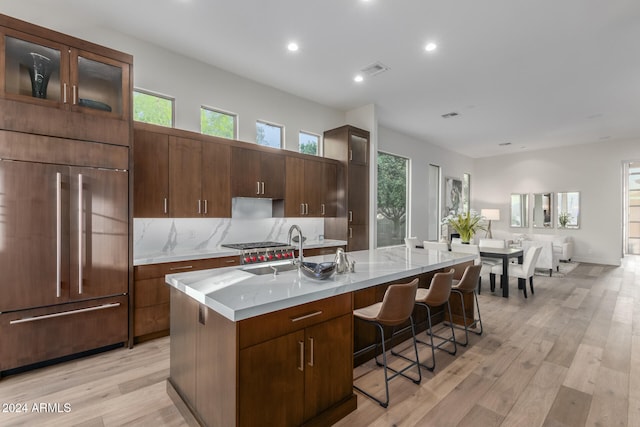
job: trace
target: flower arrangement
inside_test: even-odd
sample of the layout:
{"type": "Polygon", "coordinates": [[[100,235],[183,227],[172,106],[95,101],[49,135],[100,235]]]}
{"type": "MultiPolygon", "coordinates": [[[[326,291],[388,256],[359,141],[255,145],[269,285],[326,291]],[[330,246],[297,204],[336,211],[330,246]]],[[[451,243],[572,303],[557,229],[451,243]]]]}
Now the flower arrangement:
{"type": "Polygon", "coordinates": [[[460,236],[462,242],[469,243],[477,231],[486,230],[486,228],[483,222],[484,218],[472,209],[471,211],[465,212],[452,213],[445,217],[442,222],[452,227],[460,236]]]}
{"type": "Polygon", "coordinates": [[[561,212],[558,217],[558,220],[559,224],[562,228],[566,228],[567,224],[570,222],[572,215],[568,212],[561,212]]]}

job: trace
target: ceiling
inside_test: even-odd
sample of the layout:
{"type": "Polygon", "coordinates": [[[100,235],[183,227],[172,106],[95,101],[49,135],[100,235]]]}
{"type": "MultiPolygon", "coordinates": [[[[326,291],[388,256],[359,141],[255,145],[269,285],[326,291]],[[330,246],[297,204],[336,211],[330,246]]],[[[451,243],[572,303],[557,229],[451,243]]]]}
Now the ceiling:
{"type": "Polygon", "coordinates": [[[71,16],[76,25],[96,25],[125,33],[262,83],[334,108],[347,110],[375,103],[380,124],[422,140],[476,158],[533,149],[640,138],[640,3],[636,0],[452,0],[446,1],[424,0],[120,0],[98,1],[74,0],[0,0],[1,12],[57,29],[71,16]],[[379,61],[390,69],[356,84],[352,78],[363,68],[379,61]],[[285,49],[290,40],[301,46],[295,54],[285,49]],[[437,42],[438,48],[429,54],[424,48],[427,42],[437,42]],[[443,113],[457,112],[457,117],[443,118],[443,113]]]}

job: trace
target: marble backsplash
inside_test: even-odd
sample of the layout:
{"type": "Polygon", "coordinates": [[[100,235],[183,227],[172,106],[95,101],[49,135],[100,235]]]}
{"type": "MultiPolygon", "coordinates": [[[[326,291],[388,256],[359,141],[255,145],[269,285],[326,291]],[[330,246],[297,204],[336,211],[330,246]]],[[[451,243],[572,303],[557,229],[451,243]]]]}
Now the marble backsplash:
{"type": "Polygon", "coordinates": [[[304,237],[311,241],[319,240],[320,236],[324,234],[324,218],[260,218],[256,219],[239,218],[134,218],[134,258],[148,254],[185,252],[197,250],[215,250],[221,243],[232,243],[266,241],[286,242],[289,229],[291,225],[296,224],[301,227],[304,237]]]}

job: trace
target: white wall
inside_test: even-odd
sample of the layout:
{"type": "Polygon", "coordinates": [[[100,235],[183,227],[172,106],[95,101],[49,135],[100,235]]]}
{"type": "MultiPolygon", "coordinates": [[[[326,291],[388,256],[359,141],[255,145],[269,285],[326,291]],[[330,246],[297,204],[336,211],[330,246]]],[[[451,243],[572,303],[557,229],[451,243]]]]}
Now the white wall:
{"type": "MultiPolygon", "coordinates": [[[[406,157],[411,159],[410,170],[410,181],[411,205],[409,209],[409,235],[418,237],[419,241],[429,240],[426,212],[428,204],[428,165],[432,164],[440,166],[442,178],[449,176],[462,178],[464,173],[471,173],[472,209],[477,209],[473,202],[473,194],[477,187],[475,179],[473,159],[447,150],[379,125],[378,130],[378,150],[392,154],[406,157]]],[[[432,236],[431,239],[436,239],[440,236],[432,236]]]]}
{"type": "MultiPolygon", "coordinates": [[[[501,220],[492,222],[492,229],[511,232],[565,234],[572,236],[574,240],[574,259],[578,261],[619,265],[622,254],[622,161],[640,159],[640,144],[636,141],[621,142],[609,142],[551,149],[480,159],[475,160],[475,178],[472,193],[473,205],[482,208],[501,208],[501,220]],[[531,193],[553,192],[555,209],[555,193],[559,191],[580,191],[580,203],[581,207],[580,230],[541,229],[536,228],[520,229],[508,227],[510,193],[531,193]]],[[[530,195],[529,219],[531,225],[531,199],[530,195]]]]}

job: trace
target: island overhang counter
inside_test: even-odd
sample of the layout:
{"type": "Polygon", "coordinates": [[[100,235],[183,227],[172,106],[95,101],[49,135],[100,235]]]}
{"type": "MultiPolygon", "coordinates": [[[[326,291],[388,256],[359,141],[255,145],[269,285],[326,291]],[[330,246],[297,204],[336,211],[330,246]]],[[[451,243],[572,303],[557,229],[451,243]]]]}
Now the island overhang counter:
{"type": "MultiPolygon", "coordinates": [[[[275,274],[256,275],[240,267],[233,267],[167,275],[166,282],[171,288],[171,341],[169,393],[179,406],[186,404],[184,415],[203,425],[213,426],[284,425],[325,425],[333,423],[356,408],[356,397],[352,390],[353,374],[354,332],[352,310],[380,297],[386,285],[415,277],[421,277],[421,286],[428,286],[428,280],[435,272],[461,267],[473,262],[473,255],[396,247],[348,253],[349,260],[355,261],[355,271],[320,281],[306,277],[296,270],[275,274]]],[[[333,256],[326,255],[310,258],[314,262],[333,261],[333,256]]],[[[355,336],[355,346],[360,347],[359,341],[371,338],[355,336]]]]}

